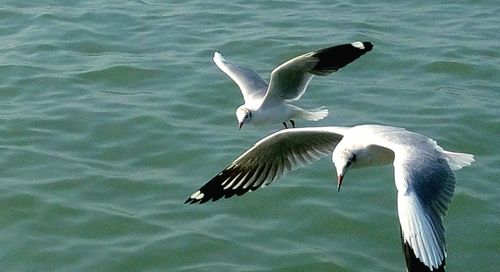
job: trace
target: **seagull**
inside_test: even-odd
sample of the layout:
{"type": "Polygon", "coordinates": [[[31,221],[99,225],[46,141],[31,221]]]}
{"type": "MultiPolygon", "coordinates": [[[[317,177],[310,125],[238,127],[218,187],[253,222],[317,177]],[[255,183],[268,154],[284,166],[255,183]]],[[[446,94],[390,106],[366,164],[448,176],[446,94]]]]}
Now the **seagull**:
{"type": "Polygon", "coordinates": [[[295,126],[294,118],[300,118],[312,121],[319,121],[328,115],[328,110],[323,107],[307,110],[288,103],[299,98],[305,93],[308,84],[314,75],[324,76],[336,71],[355,60],[373,48],[372,42],[357,42],[339,45],[304,54],[294,58],[280,65],[272,71],[269,84],[255,72],[249,68],[228,62],[219,51],[215,51],[213,60],[220,70],[227,74],[239,87],[244,99],[245,104],[238,107],[236,113],[239,130],[246,123],[251,123],[255,125],[268,124],[281,122],[286,129],[288,120],[294,128],[295,126]]]}
{"type": "Polygon", "coordinates": [[[187,199],[185,203],[204,203],[210,200],[215,201],[223,197],[227,198],[260,188],[279,178],[282,174],[312,163],[322,157],[330,154],[337,173],[337,190],[339,190],[347,172],[352,169],[393,163],[394,168],[394,177],[397,190],[397,207],[399,219],[402,245],[408,271],[444,271],[446,253],[443,220],[454,193],[455,179],[453,171],[469,165],[474,161],[473,155],[446,151],[433,140],[421,134],[411,132],[403,128],[379,125],[359,125],[352,127],[320,127],[285,129],[265,137],[244,153],[187,199]]]}

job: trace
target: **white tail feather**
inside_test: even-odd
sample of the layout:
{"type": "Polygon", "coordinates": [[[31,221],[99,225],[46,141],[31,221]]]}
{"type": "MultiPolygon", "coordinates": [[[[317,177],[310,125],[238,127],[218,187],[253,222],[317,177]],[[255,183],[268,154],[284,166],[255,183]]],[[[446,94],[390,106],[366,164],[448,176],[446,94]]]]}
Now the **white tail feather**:
{"type": "Polygon", "coordinates": [[[475,161],[474,156],[470,154],[462,153],[458,153],[446,151],[443,151],[449,164],[451,169],[454,170],[458,170],[464,167],[469,165],[473,162],[475,161]]]}
{"type": "Polygon", "coordinates": [[[304,119],[311,121],[317,121],[322,119],[329,115],[329,111],[323,105],[322,107],[314,108],[315,109],[303,110],[301,113],[301,117],[304,119]]]}

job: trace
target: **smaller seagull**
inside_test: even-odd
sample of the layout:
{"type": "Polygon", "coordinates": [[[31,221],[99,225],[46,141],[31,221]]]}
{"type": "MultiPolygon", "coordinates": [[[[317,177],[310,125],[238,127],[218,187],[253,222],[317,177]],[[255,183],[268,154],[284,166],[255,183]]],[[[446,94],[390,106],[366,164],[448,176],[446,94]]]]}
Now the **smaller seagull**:
{"type": "Polygon", "coordinates": [[[312,121],[319,121],[328,115],[328,110],[323,107],[307,110],[288,103],[294,100],[298,100],[305,92],[308,84],[314,75],[324,76],[336,71],[355,60],[373,48],[372,42],[357,42],[339,45],[304,54],[294,58],[280,65],[272,71],[269,85],[254,71],[246,67],[227,62],[220,52],[215,52],[213,60],[220,69],[236,82],[242,93],[245,104],[238,107],[236,113],[239,129],[246,123],[251,123],[255,125],[276,123],[281,122],[286,129],[288,120],[294,128],[295,124],[293,119],[300,118],[312,121]]]}
{"type": "Polygon", "coordinates": [[[307,165],[330,153],[337,172],[338,191],[346,174],[350,169],[393,163],[394,168],[394,177],[397,190],[397,206],[401,231],[401,238],[408,271],[444,271],[446,253],[444,228],[442,219],[445,215],[454,193],[455,179],[453,171],[469,165],[474,161],[473,155],[446,151],[433,140],[423,135],[408,131],[402,128],[377,125],[362,125],[351,127],[325,127],[286,129],[265,137],[244,153],[187,199],[185,203],[203,203],[210,200],[215,201],[223,197],[227,198],[255,190],[270,183],[281,175],[298,167],[307,165]]]}

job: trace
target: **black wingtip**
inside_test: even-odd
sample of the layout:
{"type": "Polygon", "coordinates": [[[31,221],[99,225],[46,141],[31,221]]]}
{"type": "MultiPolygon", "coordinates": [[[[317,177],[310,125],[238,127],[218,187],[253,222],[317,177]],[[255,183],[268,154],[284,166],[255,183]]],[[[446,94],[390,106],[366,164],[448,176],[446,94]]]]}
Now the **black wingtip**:
{"type": "Polygon", "coordinates": [[[361,54],[361,55],[372,50],[374,46],[370,41],[366,41],[360,42],[362,41],[355,41],[357,42],[353,42],[350,44],[349,45],[357,51],[362,53],[361,54]]]}
{"type": "Polygon", "coordinates": [[[314,57],[318,58],[319,60],[314,68],[310,72],[316,75],[326,75],[339,69],[347,65],[357,59],[364,54],[372,50],[373,46],[372,42],[366,41],[364,42],[358,41],[347,44],[344,44],[330,47],[319,50],[314,53],[314,57]]]}
{"type": "MultiPolygon", "coordinates": [[[[197,193],[195,193],[187,199],[184,203],[185,204],[191,205],[192,204],[201,204],[206,202],[211,199],[208,198],[205,198],[204,196],[200,198],[195,197],[197,196],[192,197],[197,193]]],[[[198,194],[196,195],[198,196],[200,191],[197,191],[198,194]]]]}
{"type": "Polygon", "coordinates": [[[445,261],[444,259],[438,268],[436,268],[432,269],[427,266],[417,258],[413,251],[413,250],[407,242],[405,242],[401,231],[401,236],[402,248],[405,258],[407,268],[407,272],[445,272],[445,261]]]}
{"type": "Polygon", "coordinates": [[[368,41],[364,41],[366,42],[362,42],[364,46],[366,52],[371,51],[373,48],[374,47],[372,43],[368,41]]]}
{"type": "Polygon", "coordinates": [[[198,202],[202,202],[205,197],[205,196],[200,189],[192,194],[184,203],[185,204],[193,204],[198,202]]]}
{"type": "Polygon", "coordinates": [[[190,197],[183,203],[188,205],[197,204],[202,204],[207,202],[211,200],[211,201],[215,201],[221,198],[215,198],[205,197],[198,199],[191,197],[190,197]]]}
{"type": "Polygon", "coordinates": [[[189,198],[183,203],[186,204],[190,205],[195,204],[202,204],[209,201],[209,200],[213,200],[214,201],[213,199],[208,198],[196,199],[191,197],[189,198]]]}

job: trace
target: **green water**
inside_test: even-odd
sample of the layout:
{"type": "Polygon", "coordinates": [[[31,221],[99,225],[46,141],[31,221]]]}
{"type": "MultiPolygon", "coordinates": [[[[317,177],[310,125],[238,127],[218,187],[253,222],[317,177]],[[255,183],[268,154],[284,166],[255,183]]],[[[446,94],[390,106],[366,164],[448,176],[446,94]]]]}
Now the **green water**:
{"type": "Polygon", "coordinates": [[[335,173],[329,158],[289,174],[267,188],[235,198],[195,206],[182,204],[187,197],[260,138],[280,129],[280,126],[246,127],[239,132],[233,110],[243,101],[234,83],[217,69],[210,59],[217,49],[229,59],[253,67],[267,79],[272,68],[301,53],[336,44],[365,40],[376,45],[373,50],[332,76],[314,78],[305,96],[296,104],[308,108],[325,105],[332,114],[318,123],[299,121],[297,126],[340,125],[375,123],[405,127],[433,138],[448,150],[475,154],[477,162],[457,173],[456,194],[445,220],[449,271],[496,271],[500,265],[500,190],[498,185],[500,158],[500,72],[500,7],[496,1],[461,1],[450,4],[413,4],[365,1],[340,2],[326,1],[236,1],[230,2],[137,0],[131,1],[3,1],[0,14],[0,271],[404,271],[404,262],[400,246],[392,168],[388,166],[351,172],[340,193],[336,192],[335,173]]]}

